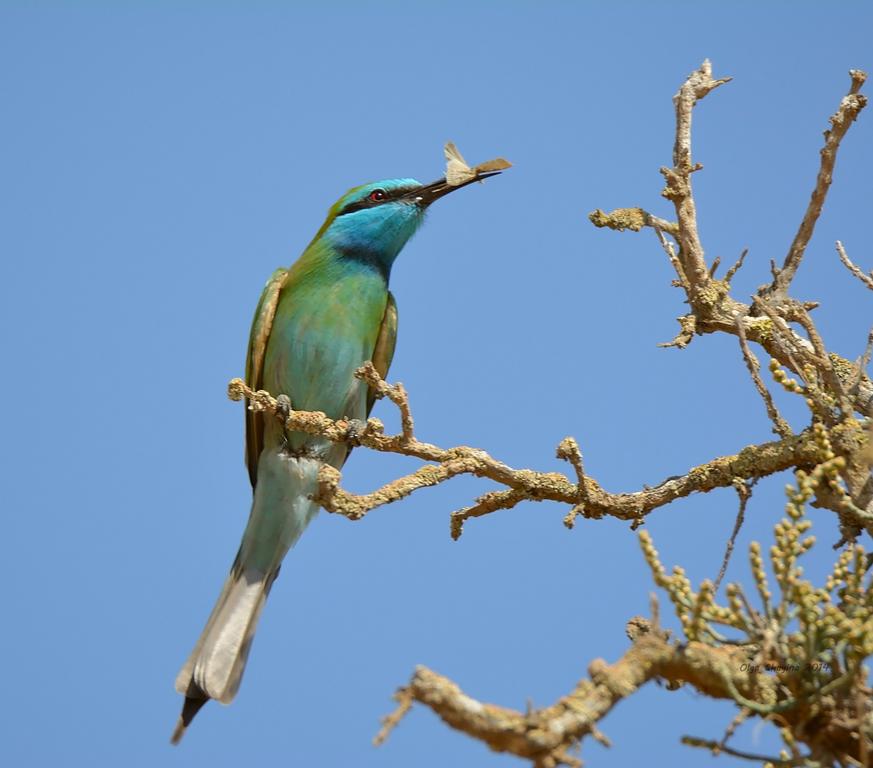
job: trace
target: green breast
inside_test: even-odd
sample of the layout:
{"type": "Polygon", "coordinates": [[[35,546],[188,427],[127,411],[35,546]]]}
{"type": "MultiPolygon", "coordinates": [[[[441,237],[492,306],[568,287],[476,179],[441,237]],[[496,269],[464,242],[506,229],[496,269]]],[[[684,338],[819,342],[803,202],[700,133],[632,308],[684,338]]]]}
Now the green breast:
{"type": "MultiPolygon", "coordinates": [[[[289,395],[294,409],[322,411],[330,418],[366,418],[366,386],[354,377],[355,369],[372,358],[387,303],[387,286],[383,277],[367,266],[322,254],[310,255],[294,265],[281,295],[266,351],[263,387],[274,394],[283,393],[289,395]]],[[[324,442],[297,433],[290,438],[293,447],[320,445],[324,442]]]]}

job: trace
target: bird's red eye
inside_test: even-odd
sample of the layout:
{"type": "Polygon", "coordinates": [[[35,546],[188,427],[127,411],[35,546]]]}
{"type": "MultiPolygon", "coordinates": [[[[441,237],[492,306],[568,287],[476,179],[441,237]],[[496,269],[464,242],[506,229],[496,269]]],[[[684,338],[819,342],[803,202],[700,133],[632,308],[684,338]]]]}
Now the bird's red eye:
{"type": "Polygon", "coordinates": [[[375,189],[369,194],[368,199],[372,202],[380,202],[386,199],[387,195],[384,189],[375,189]]]}

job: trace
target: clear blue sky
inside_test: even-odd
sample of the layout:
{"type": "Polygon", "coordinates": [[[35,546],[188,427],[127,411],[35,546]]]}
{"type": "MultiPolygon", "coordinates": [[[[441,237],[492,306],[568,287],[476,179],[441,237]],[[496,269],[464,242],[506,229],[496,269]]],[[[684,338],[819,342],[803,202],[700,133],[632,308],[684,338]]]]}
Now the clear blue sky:
{"type": "MultiPolygon", "coordinates": [[[[438,178],[443,141],[453,138],[471,161],[502,154],[516,163],[510,173],[441,201],[397,263],[391,282],[400,306],[399,343],[392,376],[408,385],[422,439],[482,446],[512,465],[559,470],[553,448],[568,433],[580,439],[589,472],[611,490],[632,490],[769,436],[768,424],[731,338],[698,338],[684,353],[655,347],[672,337],[685,306],[654,236],[596,231],[585,218],[591,209],[637,204],[668,216],[657,168],[671,160],[673,92],[705,56],[734,82],[710,96],[695,114],[696,186],[704,247],[727,262],[751,248],[735,290],[743,299],[767,278],[769,258],[782,259],[808,199],[825,122],[848,87],[848,68],[873,69],[871,4],[617,3],[346,4],[238,3],[12,3],[0,4],[0,187],[4,380],[7,386],[2,486],[2,763],[10,765],[214,765],[509,766],[517,763],[449,730],[423,709],[415,710],[378,751],[369,744],[393,692],[420,662],[453,677],[473,696],[510,706],[547,705],[577,682],[592,658],[616,659],[626,647],[625,621],[646,610],[651,583],[628,526],[607,519],[562,527],[563,507],[531,504],[469,524],[461,542],[448,537],[448,514],[490,486],[467,479],[417,495],[354,524],[322,513],[289,557],[269,601],[241,693],[231,708],[206,707],[178,750],[167,745],[180,703],[172,682],[199,631],[235,552],[251,498],[242,460],[242,407],[225,400],[226,381],[242,373],[250,318],[261,287],[273,268],[293,262],[338,196],[353,184],[388,177],[438,178]]],[[[823,301],[817,318],[831,348],[853,359],[861,351],[871,316],[870,297],[838,264],[832,241],[841,238],[857,262],[873,267],[869,227],[873,126],[871,111],[851,131],[842,149],[832,194],[796,283],[799,296],[823,301]]],[[[614,749],[587,742],[582,755],[595,766],[709,763],[677,742],[682,733],[719,738],[733,711],[729,705],[652,686],[618,707],[602,724],[614,749]]],[[[695,580],[714,576],[736,511],[733,491],[683,501],[653,514],[647,524],[668,566],[680,561],[695,580]]],[[[358,450],[343,473],[347,487],[366,491],[415,464],[358,450]]],[[[781,478],[758,488],[739,546],[768,534],[782,507],[781,478]]],[[[824,571],[838,535],[830,513],[812,512],[821,543],[807,569],[824,571]]],[[[772,752],[773,734],[747,726],[737,745],[772,752]]],[[[742,555],[731,564],[731,578],[748,573],[742,555]]],[[[386,403],[375,414],[397,423],[386,403]]]]}

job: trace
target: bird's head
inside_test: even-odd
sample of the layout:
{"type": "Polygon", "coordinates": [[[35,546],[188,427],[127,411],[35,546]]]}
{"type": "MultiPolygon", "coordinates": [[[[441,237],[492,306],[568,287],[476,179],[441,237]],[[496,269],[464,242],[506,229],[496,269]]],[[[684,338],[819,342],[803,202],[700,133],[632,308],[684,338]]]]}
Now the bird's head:
{"type": "MultiPolygon", "coordinates": [[[[396,257],[421,224],[427,209],[437,199],[478,179],[474,179],[452,187],[442,178],[430,184],[423,184],[413,179],[394,179],[375,182],[352,188],[331,207],[326,220],[313,242],[323,240],[341,254],[357,260],[371,262],[387,275],[396,257]]],[[[477,178],[483,178],[496,174],[486,173],[477,178]]]]}

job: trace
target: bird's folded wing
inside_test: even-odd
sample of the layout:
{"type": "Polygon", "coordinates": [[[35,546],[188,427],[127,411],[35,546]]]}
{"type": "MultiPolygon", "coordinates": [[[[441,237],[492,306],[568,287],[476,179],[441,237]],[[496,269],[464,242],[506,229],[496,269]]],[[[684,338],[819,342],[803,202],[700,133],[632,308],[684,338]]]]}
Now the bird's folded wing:
{"type": "MultiPolygon", "coordinates": [[[[397,306],[393,294],[389,291],[386,307],[372,357],[373,364],[380,376],[385,379],[391,364],[395,350],[398,320],[397,306]]],[[[375,401],[374,395],[370,389],[367,396],[367,415],[369,415],[375,401]]]]}
{"type": "MultiPolygon", "coordinates": [[[[257,305],[251,328],[246,363],[246,382],[253,390],[262,389],[264,360],[271,331],[282,288],[288,275],[288,270],[279,267],[271,276],[267,282],[257,305]]],[[[263,446],[264,420],[263,414],[249,410],[246,402],[245,418],[246,422],[246,435],[245,458],[252,486],[256,485],[258,460],[263,446]]],[[[282,393],[270,393],[275,396],[282,393]]]]}

